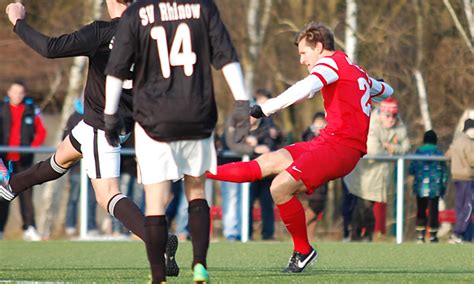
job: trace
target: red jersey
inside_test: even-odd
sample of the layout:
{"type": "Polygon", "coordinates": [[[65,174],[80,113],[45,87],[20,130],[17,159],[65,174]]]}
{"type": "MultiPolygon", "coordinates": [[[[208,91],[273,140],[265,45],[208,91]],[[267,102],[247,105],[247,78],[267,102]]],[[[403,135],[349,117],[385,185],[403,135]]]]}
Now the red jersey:
{"type": "Polygon", "coordinates": [[[323,82],[324,86],[321,90],[323,96],[326,113],[327,127],[321,130],[321,136],[331,140],[359,150],[365,154],[367,150],[366,144],[369,126],[371,105],[370,98],[371,81],[365,71],[357,65],[351,63],[348,57],[342,52],[336,51],[332,56],[326,57],[316,63],[311,74],[316,75],[323,82]],[[318,65],[323,65],[332,69],[338,76],[338,80],[330,84],[326,84],[324,77],[317,70],[318,65]]]}

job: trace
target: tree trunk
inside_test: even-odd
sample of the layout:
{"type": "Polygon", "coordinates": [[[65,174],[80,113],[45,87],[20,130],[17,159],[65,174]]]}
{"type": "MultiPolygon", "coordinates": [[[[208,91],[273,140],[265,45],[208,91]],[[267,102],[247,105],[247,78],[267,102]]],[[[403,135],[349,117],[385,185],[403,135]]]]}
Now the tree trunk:
{"type": "Polygon", "coordinates": [[[346,22],[345,29],[345,51],[348,56],[353,62],[357,62],[357,39],[356,35],[357,29],[357,5],[355,0],[346,0],[346,15],[345,24],[346,22]]]}
{"type": "MultiPolygon", "coordinates": [[[[61,142],[63,130],[69,117],[73,111],[74,100],[80,97],[82,92],[85,74],[85,69],[88,59],[85,57],[75,57],[69,73],[69,83],[61,114],[59,126],[56,130],[57,130],[56,136],[54,144],[57,145],[61,142]]],[[[64,186],[64,181],[60,180],[56,182],[47,182],[43,191],[43,207],[45,211],[44,215],[40,215],[41,221],[37,223],[44,226],[42,227],[43,237],[48,238],[49,237],[53,228],[53,224],[62,224],[62,222],[54,222],[54,220],[57,216],[64,186]]],[[[102,13],[102,4],[103,0],[90,0],[88,7],[90,8],[85,7],[86,9],[90,9],[90,14],[86,13],[85,22],[90,22],[91,19],[95,20],[101,17],[102,13]]]]}
{"type": "Polygon", "coordinates": [[[416,83],[417,90],[419,101],[420,111],[425,131],[432,129],[431,119],[428,107],[428,102],[426,89],[423,76],[420,68],[423,62],[423,22],[422,1],[421,4],[418,0],[414,0],[416,16],[416,52],[415,67],[413,71],[416,83]]]}
{"type": "Polygon", "coordinates": [[[473,0],[464,0],[463,3],[467,21],[469,26],[469,30],[471,38],[471,42],[474,37],[474,25],[473,12],[473,8],[474,2],[471,1],[473,0]]]}
{"type": "Polygon", "coordinates": [[[465,13],[468,14],[467,17],[469,26],[469,30],[471,34],[471,39],[469,39],[456,14],[449,1],[450,0],[443,0],[443,2],[451,16],[456,27],[471,52],[473,52],[474,50],[472,40],[472,35],[474,31],[474,29],[472,19],[472,2],[470,6],[468,0],[464,0],[464,3],[465,13]]]}
{"type": "Polygon", "coordinates": [[[257,0],[251,0],[250,3],[247,14],[247,29],[249,41],[247,52],[248,52],[250,60],[244,67],[245,73],[245,82],[247,90],[250,94],[254,94],[255,74],[256,65],[262,44],[263,40],[265,36],[270,17],[270,13],[272,5],[272,0],[265,0],[263,3],[264,7],[261,7],[261,1],[257,0]]]}

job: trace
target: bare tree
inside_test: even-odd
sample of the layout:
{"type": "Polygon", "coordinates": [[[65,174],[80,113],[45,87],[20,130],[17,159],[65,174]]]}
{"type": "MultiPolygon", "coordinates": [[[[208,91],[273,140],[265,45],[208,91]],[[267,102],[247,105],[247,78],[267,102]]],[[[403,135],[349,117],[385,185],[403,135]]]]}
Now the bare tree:
{"type": "Polygon", "coordinates": [[[471,36],[471,40],[467,35],[467,34],[461,24],[458,17],[449,1],[450,0],[443,0],[443,2],[451,16],[454,23],[457,29],[461,35],[467,46],[471,52],[471,53],[474,52],[473,44],[472,41],[472,37],[474,29],[474,25],[472,19],[472,1],[466,0],[464,0],[464,7],[467,19],[468,19],[469,29],[471,36]]]}
{"type": "Polygon", "coordinates": [[[422,73],[420,67],[423,61],[423,25],[424,21],[422,9],[421,5],[424,5],[417,0],[414,0],[414,5],[416,13],[416,57],[415,64],[413,72],[415,79],[418,92],[420,111],[422,118],[425,131],[432,129],[431,119],[428,107],[428,102],[426,89],[425,84],[422,73]]]}
{"type": "MultiPolygon", "coordinates": [[[[67,121],[73,110],[73,106],[74,100],[80,97],[82,90],[85,77],[85,68],[87,64],[87,57],[75,57],[69,73],[69,83],[61,114],[60,123],[56,134],[55,145],[59,144],[62,139],[62,130],[65,126],[67,121]]],[[[45,185],[43,192],[43,207],[45,210],[44,218],[38,223],[43,224],[43,235],[47,237],[50,235],[54,222],[55,213],[58,209],[62,195],[60,194],[55,194],[55,192],[58,187],[55,182],[50,182],[45,185]]],[[[84,7],[90,11],[90,13],[85,13],[85,22],[89,22],[91,20],[99,19],[102,15],[102,4],[103,0],[89,0],[89,4],[84,7]]]]}
{"type": "Polygon", "coordinates": [[[245,82],[248,93],[254,94],[255,72],[256,66],[269,21],[270,17],[270,13],[272,6],[272,0],[267,0],[263,1],[263,7],[261,6],[262,2],[258,0],[250,0],[250,3],[247,14],[247,27],[249,42],[247,49],[250,59],[248,63],[244,66],[245,74],[245,82]]]}
{"type": "Polygon", "coordinates": [[[345,35],[345,51],[348,56],[352,61],[357,62],[357,55],[356,51],[357,47],[357,39],[356,35],[357,29],[357,4],[355,0],[346,0],[346,4],[345,35]]]}

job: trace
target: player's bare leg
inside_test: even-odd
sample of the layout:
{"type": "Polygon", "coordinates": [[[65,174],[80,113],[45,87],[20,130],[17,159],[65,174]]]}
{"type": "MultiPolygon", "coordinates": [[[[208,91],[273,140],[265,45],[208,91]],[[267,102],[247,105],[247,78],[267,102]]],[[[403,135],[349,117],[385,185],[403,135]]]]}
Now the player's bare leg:
{"type": "Polygon", "coordinates": [[[188,225],[191,237],[193,248],[193,261],[192,265],[193,271],[193,281],[196,283],[205,283],[209,282],[209,276],[207,270],[207,252],[209,247],[210,235],[210,209],[206,199],[204,190],[205,176],[196,177],[185,175],[184,180],[185,184],[185,192],[189,205],[188,209],[189,215],[188,225]]]}
{"type": "Polygon", "coordinates": [[[153,283],[160,283],[166,281],[165,250],[168,237],[168,231],[165,213],[167,202],[168,202],[171,190],[171,181],[165,181],[160,183],[148,184],[144,184],[146,201],[145,224],[145,242],[147,254],[151,270],[153,283]]]}
{"type": "Polygon", "coordinates": [[[288,231],[292,237],[294,245],[294,250],[287,267],[282,271],[289,273],[297,273],[301,272],[307,267],[316,261],[317,257],[317,253],[311,246],[308,239],[305,214],[303,206],[296,196],[297,193],[308,191],[302,180],[297,181],[287,171],[283,171],[275,177],[270,188],[273,199],[280,212],[281,217],[288,231]]]}

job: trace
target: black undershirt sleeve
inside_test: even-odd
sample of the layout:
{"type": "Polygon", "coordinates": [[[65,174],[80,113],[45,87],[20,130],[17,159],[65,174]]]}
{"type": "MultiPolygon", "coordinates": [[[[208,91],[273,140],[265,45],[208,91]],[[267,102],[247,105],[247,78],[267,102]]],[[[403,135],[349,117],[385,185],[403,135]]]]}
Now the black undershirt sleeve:
{"type": "Polygon", "coordinates": [[[99,30],[94,23],[84,26],[79,30],[69,34],[65,34],[58,37],[50,37],[43,34],[36,30],[23,20],[18,20],[14,28],[14,32],[30,47],[42,56],[48,58],[57,58],[79,56],[88,56],[94,53],[100,41],[97,37],[99,36],[98,31],[99,30]]]}

